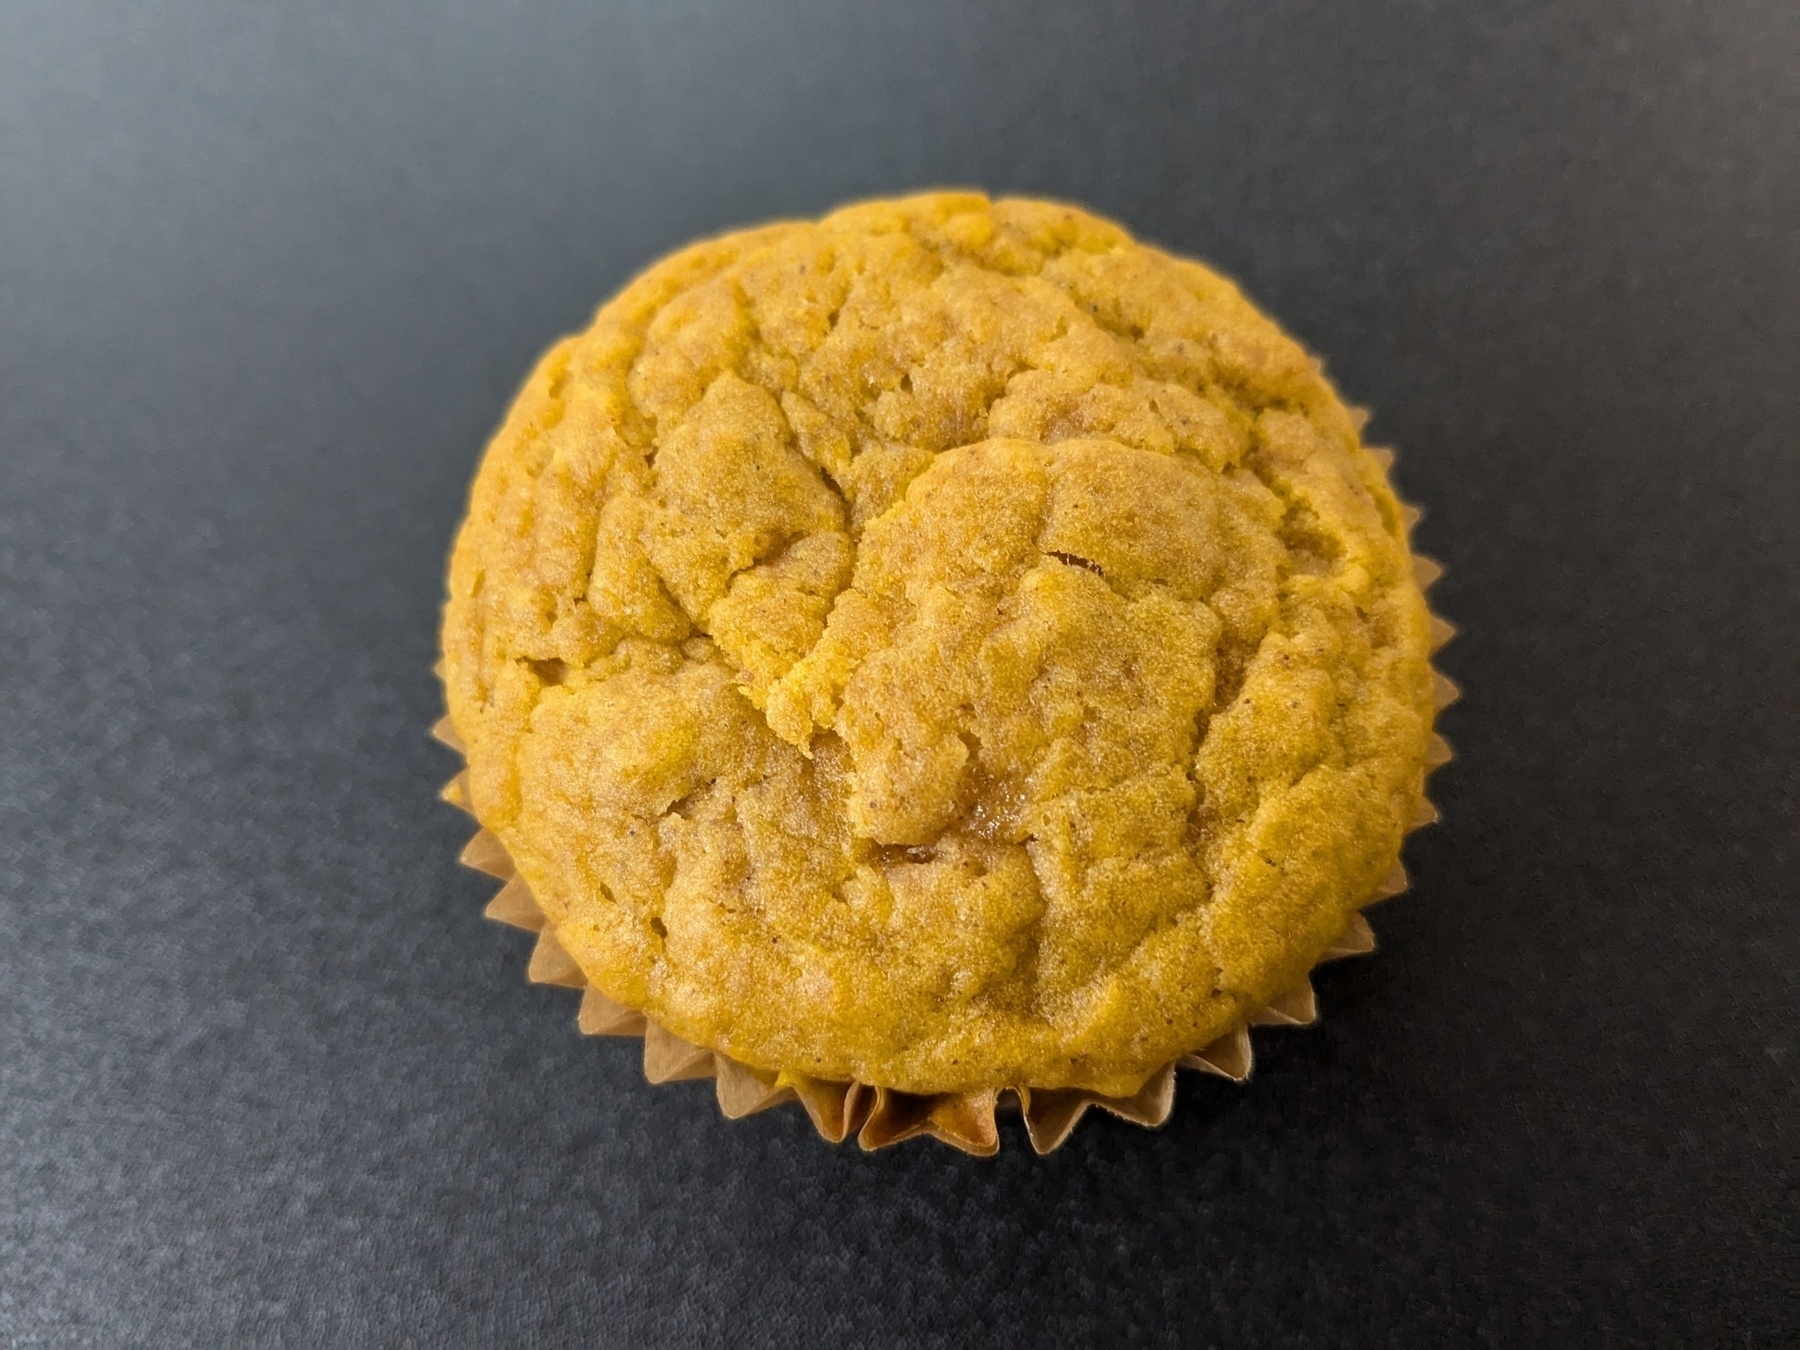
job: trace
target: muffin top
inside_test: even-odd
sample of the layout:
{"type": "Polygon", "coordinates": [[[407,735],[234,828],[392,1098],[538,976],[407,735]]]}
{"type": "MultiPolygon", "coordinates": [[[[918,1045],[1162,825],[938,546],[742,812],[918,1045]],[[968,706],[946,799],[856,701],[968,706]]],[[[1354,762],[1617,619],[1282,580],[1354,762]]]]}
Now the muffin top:
{"type": "Polygon", "coordinates": [[[450,717],[467,748],[469,795],[591,984],[679,1036],[753,1067],[931,1094],[1023,1085],[1122,1095],[1297,983],[1391,867],[1420,799],[1433,711],[1429,616],[1412,574],[1405,520],[1378,461],[1315,363],[1218,275],[1067,205],[957,193],[879,201],[701,242],[654,265],[541,360],[485,454],[452,558],[443,640],[450,717]]]}

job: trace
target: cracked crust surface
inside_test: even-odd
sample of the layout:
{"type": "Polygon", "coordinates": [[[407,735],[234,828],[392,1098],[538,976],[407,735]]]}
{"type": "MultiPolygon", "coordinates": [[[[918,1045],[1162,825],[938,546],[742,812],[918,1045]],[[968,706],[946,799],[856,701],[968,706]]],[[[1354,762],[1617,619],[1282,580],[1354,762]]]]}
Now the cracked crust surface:
{"type": "Polygon", "coordinates": [[[1074,1086],[1120,1096],[1298,982],[1392,865],[1420,800],[1432,715],[1429,615],[1412,575],[1403,513],[1349,412],[1310,359],[1222,278],[1067,205],[932,193],[704,241],[656,264],[542,358],[485,454],[453,555],[443,637],[450,716],[468,751],[470,794],[592,985],[684,1038],[752,1066],[923,1092],[1074,1086]]]}

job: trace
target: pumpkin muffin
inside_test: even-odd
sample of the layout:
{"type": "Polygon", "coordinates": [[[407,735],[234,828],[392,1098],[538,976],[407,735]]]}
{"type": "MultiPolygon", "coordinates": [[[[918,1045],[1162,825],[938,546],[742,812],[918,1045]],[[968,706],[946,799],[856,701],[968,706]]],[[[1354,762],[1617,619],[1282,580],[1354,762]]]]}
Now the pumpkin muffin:
{"type": "Polygon", "coordinates": [[[513,881],[511,907],[546,934],[534,969],[591,988],[599,1028],[647,1031],[776,1097],[836,1084],[839,1132],[857,1126],[856,1085],[945,1138],[973,1102],[985,1144],[996,1092],[1065,1103],[1135,1101],[1184,1057],[1229,1040],[1297,987],[1325,954],[1369,946],[1356,911],[1395,882],[1403,834],[1429,815],[1422,784],[1435,750],[1434,629],[1384,462],[1309,356],[1217,274],[1065,204],[945,192],[869,203],[698,243],[654,265],[540,361],[485,454],[451,561],[443,649],[451,737],[468,759],[457,789],[485,829],[473,850],[513,881]]]}

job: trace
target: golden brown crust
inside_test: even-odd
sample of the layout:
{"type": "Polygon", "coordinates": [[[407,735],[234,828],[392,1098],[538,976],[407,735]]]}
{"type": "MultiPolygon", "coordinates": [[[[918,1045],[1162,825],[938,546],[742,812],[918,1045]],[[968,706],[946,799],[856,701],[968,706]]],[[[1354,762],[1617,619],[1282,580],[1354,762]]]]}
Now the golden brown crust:
{"type": "Polygon", "coordinates": [[[1432,633],[1386,473],[1313,363],[1220,277],[1063,205],[935,193],[699,243],[653,267],[540,362],[486,454],[452,561],[444,641],[451,720],[469,755],[467,791],[589,983],[677,1035],[749,1066],[920,1093],[1069,1088],[1122,1097],[1298,982],[1391,869],[1420,802],[1433,716],[1432,633]]]}

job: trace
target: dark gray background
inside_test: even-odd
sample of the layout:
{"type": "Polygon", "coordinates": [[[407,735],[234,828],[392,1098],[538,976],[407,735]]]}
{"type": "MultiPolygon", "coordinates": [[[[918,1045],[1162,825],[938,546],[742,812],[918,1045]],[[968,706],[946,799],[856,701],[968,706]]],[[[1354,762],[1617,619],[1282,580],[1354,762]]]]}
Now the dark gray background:
{"type": "Polygon", "coordinates": [[[1790,3],[1290,4],[459,3],[455,5],[2,2],[0,36],[0,1344],[158,1344],[1795,1344],[1800,1326],[1796,886],[1800,886],[1799,9],[1790,3]],[[433,796],[454,761],[426,740],[442,561],[477,451],[535,354],[655,254],[716,228],[940,181],[1074,197],[1225,269],[1324,357],[1429,512],[1421,543],[1451,565],[1437,603],[1467,630],[1443,661],[1469,692],[1444,723],[1463,756],[1436,780],[1447,820],[1408,847],[1417,890],[1375,912],[1383,954],[1323,973],[1321,1028],[1262,1037],[1250,1087],[1190,1079],[1160,1134],[1099,1119],[1042,1162],[1012,1124],[992,1163],[924,1143],[871,1157],[822,1145],[796,1110],[727,1124],[702,1087],[647,1088],[628,1044],[579,1039],[570,995],[524,984],[527,940],[478,917],[489,885],[452,862],[467,825],[433,796]]]}

